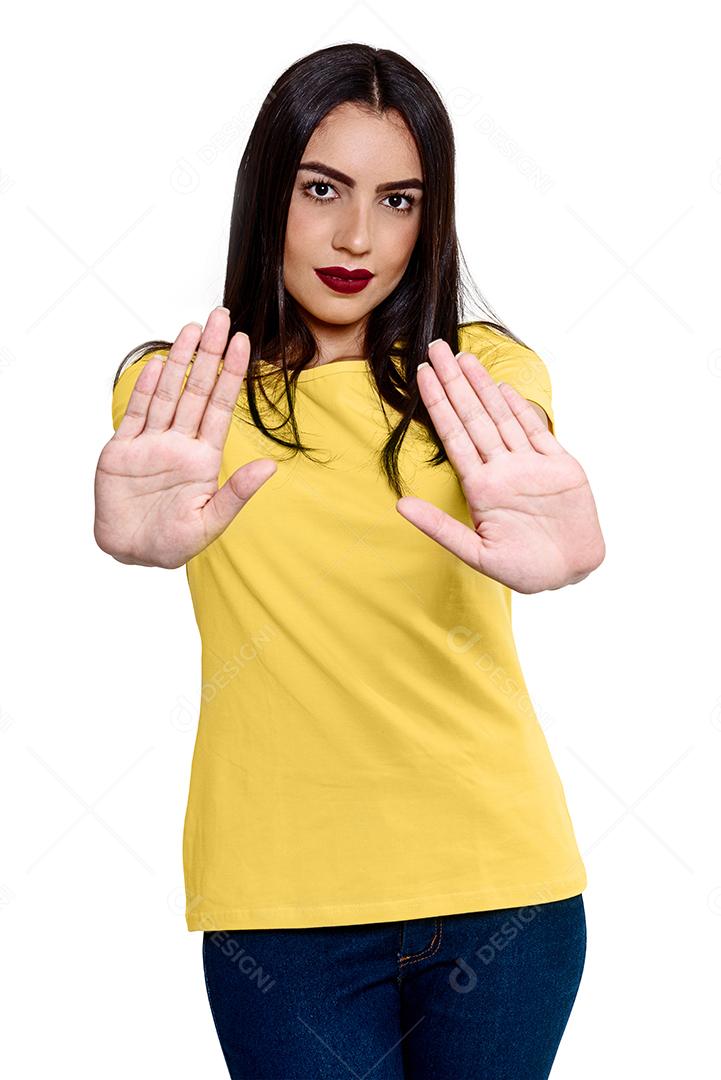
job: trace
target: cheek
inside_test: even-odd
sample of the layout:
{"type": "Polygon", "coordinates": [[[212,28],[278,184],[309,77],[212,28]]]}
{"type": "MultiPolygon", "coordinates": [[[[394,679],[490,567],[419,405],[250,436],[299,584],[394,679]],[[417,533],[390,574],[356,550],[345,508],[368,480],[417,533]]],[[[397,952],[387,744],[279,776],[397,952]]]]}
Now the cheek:
{"type": "Polygon", "coordinates": [[[405,270],[416,243],[419,231],[418,223],[409,223],[406,227],[389,230],[383,245],[383,260],[390,274],[394,276],[401,276],[405,270]]]}
{"type": "Polygon", "coordinates": [[[318,216],[309,212],[309,208],[294,199],[289,208],[285,242],[286,252],[291,254],[295,252],[302,253],[314,244],[322,226],[318,220],[318,216]]]}

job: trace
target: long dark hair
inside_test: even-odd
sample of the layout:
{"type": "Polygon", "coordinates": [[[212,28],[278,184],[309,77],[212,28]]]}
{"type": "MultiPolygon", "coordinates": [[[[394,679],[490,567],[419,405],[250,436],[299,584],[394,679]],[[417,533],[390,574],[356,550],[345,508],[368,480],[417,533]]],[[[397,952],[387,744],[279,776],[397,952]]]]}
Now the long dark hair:
{"type": "MultiPolygon", "coordinates": [[[[421,228],[404,276],[392,293],[369,314],[363,356],[368,359],[379,397],[401,415],[382,448],[379,462],[395,495],[405,494],[398,466],[399,448],[412,420],[423,425],[437,450],[428,463],[439,465],[448,458],[417,388],[416,368],[427,356],[427,342],[440,337],[458,352],[459,315],[472,291],[492,318],[478,321],[524,345],[495,315],[474,284],[461,253],[455,225],[455,146],[451,122],[440,96],[426,76],[399,53],[352,42],[325,48],[298,59],[277,79],[262,104],[240,162],[233,199],[223,304],[231,313],[230,335],[241,329],[250,336],[251,350],[245,383],[252,422],[272,441],[308,455],[310,450],[301,444],[294,409],[296,375],[316,356],[316,340],[284,286],[283,257],[288,210],[302,154],[315,128],[331,110],[346,101],[381,114],[393,108],[403,117],[416,142],[424,181],[421,228]],[[277,360],[288,410],[280,427],[290,424],[294,438],[288,442],[266,426],[258,410],[257,389],[267,398],[259,360],[277,360]],[[468,283],[461,279],[461,264],[468,283]]],[[[131,350],[116,372],[114,387],[125,365],[158,348],[170,348],[172,342],[153,340],[131,350]]]]}

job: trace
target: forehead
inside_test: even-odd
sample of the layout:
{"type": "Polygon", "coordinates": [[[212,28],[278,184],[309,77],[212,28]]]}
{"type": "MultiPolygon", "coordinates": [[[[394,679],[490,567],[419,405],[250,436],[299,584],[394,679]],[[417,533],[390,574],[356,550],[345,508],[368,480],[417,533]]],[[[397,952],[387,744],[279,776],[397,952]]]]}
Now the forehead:
{"type": "Polygon", "coordinates": [[[321,160],[358,180],[365,178],[381,181],[391,179],[395,176],[417,176],[422,179],[420,158],[414,138],[401,114],[394,110],[381,115],[352,103],[345,103],[333,109],[318,125],[305,146],[302,159],[321,160]]]}

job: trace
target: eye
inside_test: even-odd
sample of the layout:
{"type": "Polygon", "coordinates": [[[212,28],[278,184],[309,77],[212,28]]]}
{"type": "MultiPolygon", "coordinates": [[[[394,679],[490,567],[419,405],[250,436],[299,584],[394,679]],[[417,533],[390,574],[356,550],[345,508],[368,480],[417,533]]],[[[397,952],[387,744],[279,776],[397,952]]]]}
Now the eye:
{"type": "Polygon", "coordinates": [[[395,207],[389,207],[391,209],[401,213],[408,213],[413,207],[416,201],[416,197],[411,193],[396,192],[385,197],[391,199],[405,199],[409,204],[407,208],[395,207]]]}
{"type": "MultiPolygon", "coordinates": [[[[304,195],[319,203],[329,203],[336,200],[333,199],[315,195],[311,193],[310,189],[317,187],[326,188],[331,190],[335,190],[334,186],[329,182],[319,179],[314,179],[301,184],[301,189],[304,195]]],[[[409,205],[405,207],[389,206],[387,207],[396,213],[405,214],[410,212],[416,202],[416,197],[413,193],[395,192],[384,197],[387,199],[405,199],[409,205]]]]}

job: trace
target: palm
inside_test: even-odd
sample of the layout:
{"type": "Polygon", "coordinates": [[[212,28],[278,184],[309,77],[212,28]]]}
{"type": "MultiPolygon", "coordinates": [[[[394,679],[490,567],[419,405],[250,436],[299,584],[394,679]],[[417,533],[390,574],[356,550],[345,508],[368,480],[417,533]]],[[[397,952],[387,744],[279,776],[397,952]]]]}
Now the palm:
{"type": "Polygon", "coordinates": [[[95,538],[100,547],[122,561],[169,568],[181,566],[215,539],[277,467],[272,459],[255,459],[236,470],[219,490],[217,483],[232,413],[248,364],[249,342],[245,334],[235,334],[226,346],[230,320],[226,309],[215,309],[204,328],[190,376],[185,374],[202,328],[192,323],[183,328],[162,365],[154,358],[149,359],[137,379],[122,420],[98,459],[95,481],[95,538]]]}
{"type": "Polygon", "coordinates": [[[166,552],[173,551],[180,565],[188,559],[181,556],[186,552],[194,552],[200,540],[210,543],[203,508],[216,491],[221,455],[215,447],[172,430],[160,434],[142,433],[130,442],[111,439],[104,448],[98,461],[95,486],[96,511],[100,519],[113,519],[117,531],[127,536],[133,550],[143,553],[144,561],[161,566],[166,552]]]}
{"type": "Polygon", "coordinates": [[[565,451],[558,455],[544,456],[531,448],[530,452],[509,453],[482,466],[463,485],[476,535],[477,568],[519,592],[532,592],[558,587],[568,581],[580,550],[594,539],[594,502],[586,477],[579,463],[565,451]],[[580,526],[569,528],[569,522],[586,523],[580,526]]]}
{"type": "Polygon", "coordinates": [[[419,389],[461,483],[473,528],[459,522],[427,501],[409,496],[398,501],[397,510],[417,527],[475,569],[517,591],[527,593],[556,588],[581,579],[602,560],[604,547],[592,494],[583,468],[563,449],[526,400],[508,385],[502,391],[475,357],[455,357],[443,341],[434,346],[434,367],[420,367],[418,375],[419,389]]]}

